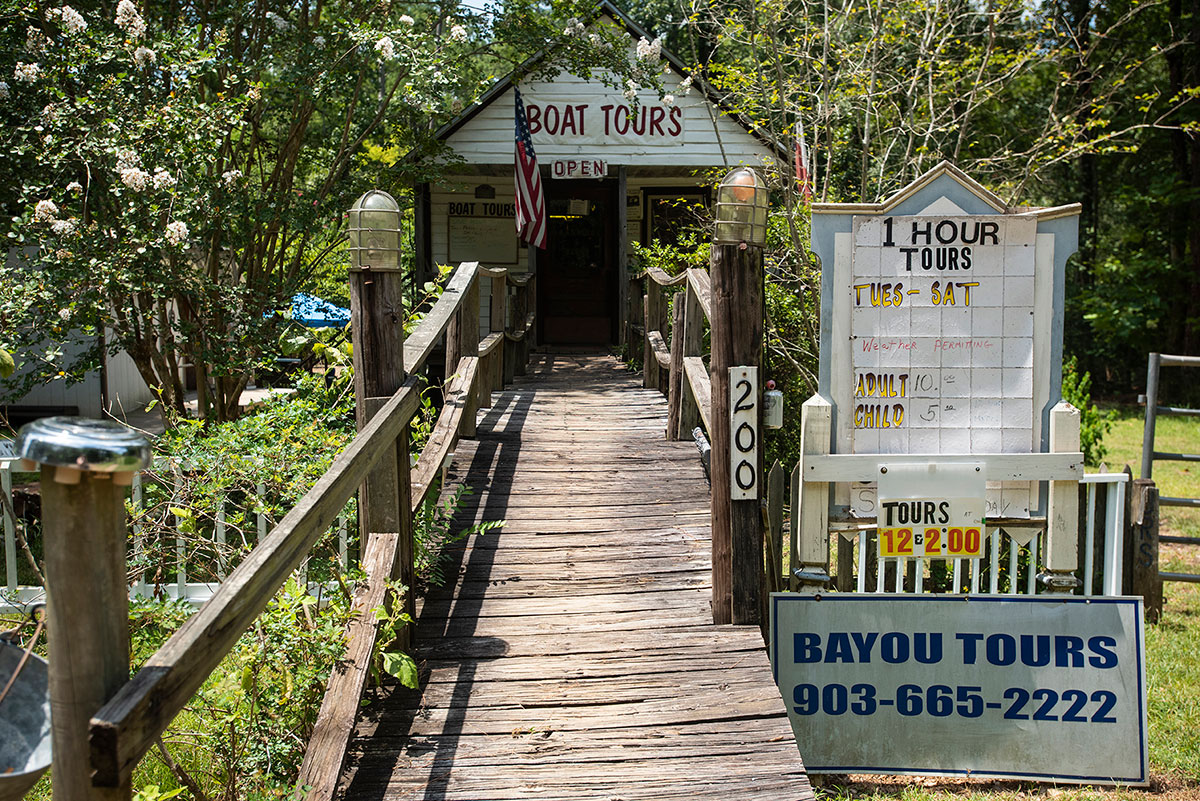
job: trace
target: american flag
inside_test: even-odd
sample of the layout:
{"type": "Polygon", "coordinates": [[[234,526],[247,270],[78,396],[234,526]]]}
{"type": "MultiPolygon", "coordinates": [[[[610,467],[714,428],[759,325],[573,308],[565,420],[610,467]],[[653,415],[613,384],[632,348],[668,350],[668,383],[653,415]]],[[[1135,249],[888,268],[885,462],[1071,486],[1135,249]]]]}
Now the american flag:
{"type": "Polygon", "coordinates": [[[794,166],[795,176],[798,186],[798,190],[806,201],[811,201],[813,194],[813,189],[808,170],[808,156],[802,121],[798,120],[796,126],[796,131],[794,157],[794,166]]]}
{"type": "Polygon", "coordinates": [[[539,172],[520,93],[514,87],[515,105],[515,182],[516,228],[518,236],[529,244],[545,250],[547,235],[547,219],[539,172]]]}

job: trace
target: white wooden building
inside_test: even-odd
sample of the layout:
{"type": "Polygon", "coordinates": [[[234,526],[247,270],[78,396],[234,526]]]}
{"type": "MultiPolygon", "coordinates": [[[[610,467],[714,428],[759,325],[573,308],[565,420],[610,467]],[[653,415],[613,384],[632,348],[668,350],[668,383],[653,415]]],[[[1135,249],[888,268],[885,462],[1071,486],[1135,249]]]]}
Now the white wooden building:
{"type": "MultiPolygon", "coordinates": [[[[629,303],[630,243],[667,238],[680,213],[680,201],[709,201],[704,172],[720,174],[740,164],[773,170],[787,161],[779,147],[722,107],[702,80],[682,87],[688,73],[675,57],[663,50],[670,72],[664,76],[666,98],[645,90],[639,93],[636,111],[620,91],[594,77],[589,80],[563,73],[551,80],[529,79],[530,63],[493,86],[479,101],[437,133],[462,161],[444,181],[416,187],[416,242],[418,269],[429,276],[433,265],[476,260],[487,266],[503,266],[537,273],[537,342],[549,345],[605,345],[618,343],[624,335],[629,303]],[[547,249],[530,248],[516,238],[514,214],[514,85],[520,89],[542,178],[549,218],[547,249]]],[[[601,3],[598,24],[614,24],[627,31],[633,42],[650,35],[608,2],[601,3]]],[[[481,310],[481,330],[487,331],[488,309],[481,310]]]]}

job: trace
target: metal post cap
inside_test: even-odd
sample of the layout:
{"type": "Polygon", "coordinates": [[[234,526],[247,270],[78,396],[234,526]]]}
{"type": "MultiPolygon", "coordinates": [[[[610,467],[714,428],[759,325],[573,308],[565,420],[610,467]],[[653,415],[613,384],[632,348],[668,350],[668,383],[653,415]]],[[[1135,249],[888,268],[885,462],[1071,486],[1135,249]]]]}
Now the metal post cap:
{"type": "Polygon", "coordinates": [[[95,472],[133,472],[147,467],[151,461],[150,443],[142,434],[117,422],[78,417],[57,416],[38,420],[21,427],[16,442],[17,456],[35,463],[95,472]]]}

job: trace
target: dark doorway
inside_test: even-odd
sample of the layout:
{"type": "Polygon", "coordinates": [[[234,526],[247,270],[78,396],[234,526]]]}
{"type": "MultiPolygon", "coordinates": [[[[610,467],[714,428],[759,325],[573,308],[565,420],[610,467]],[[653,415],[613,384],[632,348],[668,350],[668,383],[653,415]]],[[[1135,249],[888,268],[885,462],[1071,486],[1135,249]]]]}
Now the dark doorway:
{"type": "Polygon", "coordinates": [[[539,341],[551,345],[607,345],[616,341],[617,331],[616,234],[616,181],[562,181],[550,180],[545,183],[548,220],[547,249],[537,254],[537,269],[539,341]]]}

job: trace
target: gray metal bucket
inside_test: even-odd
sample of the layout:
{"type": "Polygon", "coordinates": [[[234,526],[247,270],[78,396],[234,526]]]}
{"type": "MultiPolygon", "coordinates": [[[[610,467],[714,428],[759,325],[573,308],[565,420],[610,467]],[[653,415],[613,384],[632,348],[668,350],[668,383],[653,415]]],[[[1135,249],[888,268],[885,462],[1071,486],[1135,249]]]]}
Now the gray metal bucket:
{"type": "MultiPolygon", "coordinates": [[[[51,728],[47,662],[36,655],[31,655],[23,667],[8,695],[0,704],[0,801],[16,801],[24,796],[51,765],[51,728]]],[[[22,658],[24,649],[0,638],[0,691],[5,686],[22,658]]]]}

